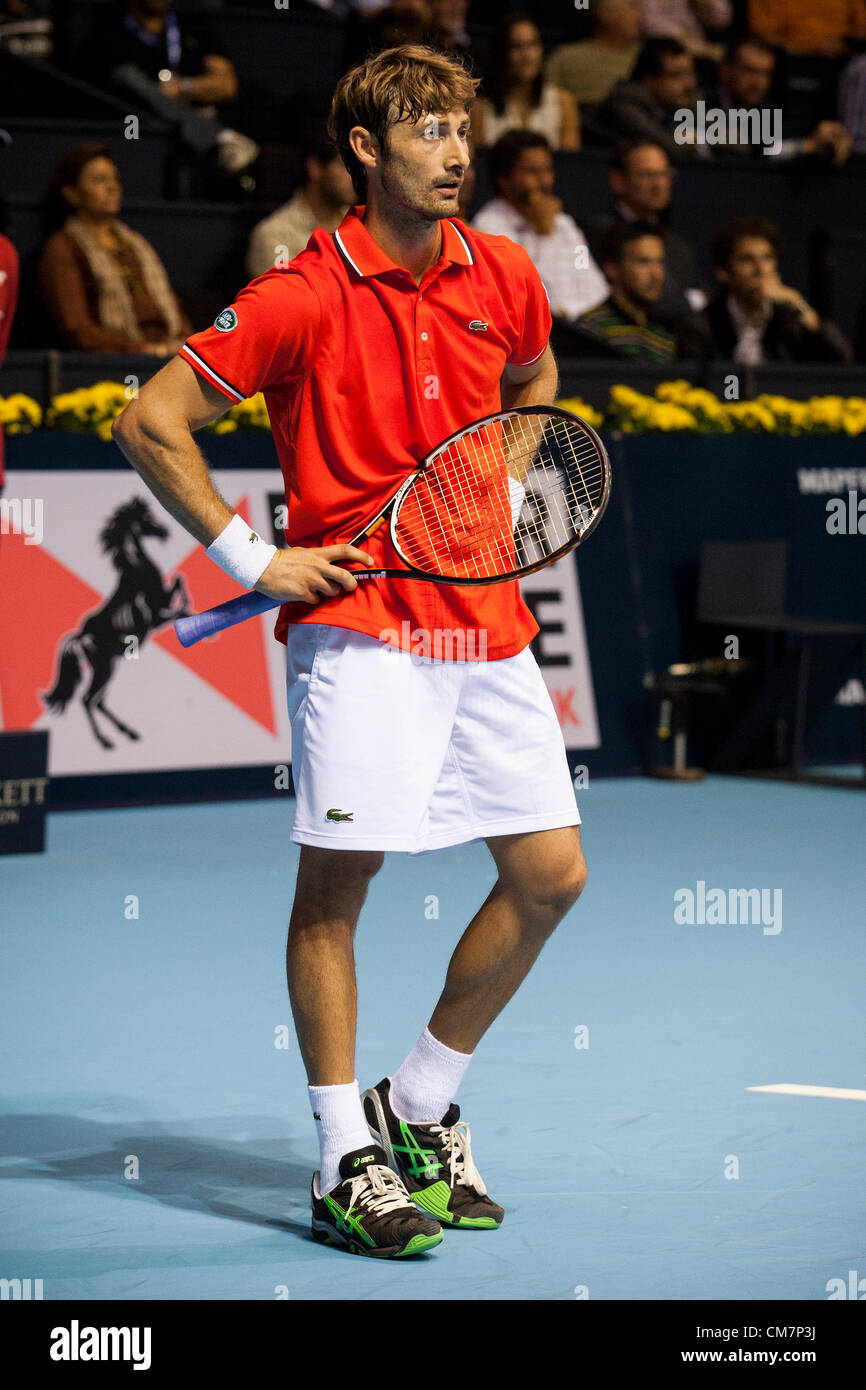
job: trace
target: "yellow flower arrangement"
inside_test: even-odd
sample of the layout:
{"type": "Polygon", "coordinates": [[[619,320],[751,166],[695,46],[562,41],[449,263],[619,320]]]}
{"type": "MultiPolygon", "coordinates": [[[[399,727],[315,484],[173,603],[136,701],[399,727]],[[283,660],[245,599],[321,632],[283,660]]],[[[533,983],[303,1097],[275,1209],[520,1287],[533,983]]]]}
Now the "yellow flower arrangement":
{"type": "Polygon", "coordinates": [[[693,387],[686,381],[679,379],[658,384],[654,396],[648,396],[624,386],[613,386],[610,392],[610,406],[605,418],[605,427],[627,433],[689,429],[702,433],[772,433],[786,436],[830,432],[855,436],[866,432],[866,398],[816,397],[806,402],[769,394],[745,401],[722,401],[706,389],[693,387]],[[691,416],[691,424],[686,422],[685,415],[691,416]]]}
{"type": "MultiPolygon", "coordinates": [[[[822,433],[838,433],[852,437],[866,434],[866,398],[828,396],[799,401],[768,393],[746,401],[722,401],[711,392],[681,379],[662,382],[650,396],[621,383],[610,387],[608,409],[603,413],[580,397],[562,398],[557,404],[585,418],[592,426],[628,434],[661,433],[770,433],[788,436],[822,433]]],[[[45,414],[44,425],[57,430],[89,432],[109,442],[112,422],[134,396],[134,387],[115,382],[105,381],[56,396],[45,414]]],[[[206,428],[217,434],[271,432],[264,396],[260,394],[232,406],[226,414],[206,428]]],[[[0,428],[10,435],[32,431],[44,423],[38,403],[20,392],[0,399],[0,428]]]]}
{"type": "Polygon", "coordinates": [[[233,420],[237,429],[247,431],[270,431],[270,423],[263,393],[259,392],[254,396],[234,405],[225,418],[233,420]]]}
{"type": "Polygon", "coordinates": [[[45,424],[50,428],[79,432],[95,432],[105,439],[110,438],[110,426],[112,421],[126,406],[135,394],[133,388],[120,383],[104,381],[92,386],[61,394],[53,398],[50,408],[46,413],[45,424]]]}
{"type": "Polygon", "coordinates": [[[556,405],[578,415],[594,428],[602,427],[604,420],[603,414],[588,403],[577,397],[562,399],[556,400],[556,405]]]}
{"type": "Polygon", "coordinates": [[[0,397],[0,427],[7,434],[11,435],[28,432],[40,426],[42,422],[42,412],[37,402],[22,393],[16,393],[6,398],[0,397]]]}

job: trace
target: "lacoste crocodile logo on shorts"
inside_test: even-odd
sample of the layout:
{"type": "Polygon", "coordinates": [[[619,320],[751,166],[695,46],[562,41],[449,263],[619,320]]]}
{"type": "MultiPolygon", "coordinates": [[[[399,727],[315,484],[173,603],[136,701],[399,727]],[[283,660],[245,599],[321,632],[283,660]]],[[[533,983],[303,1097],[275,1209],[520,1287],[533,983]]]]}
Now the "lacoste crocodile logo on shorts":
{"type": "Polygon", "coordinates": [[[487,330],[488,326],[488,322],[475,319],[475,320],[470,321],[468,326],[470,331],[483,332],[487,330]]]}
{"type": "Polygon", "coordinates": [[[338,808],[331,808],[326,813],[326,820],[337,822],[344,821],[353,822],[353,813],[347,813],[343,812],[338,808]]]}

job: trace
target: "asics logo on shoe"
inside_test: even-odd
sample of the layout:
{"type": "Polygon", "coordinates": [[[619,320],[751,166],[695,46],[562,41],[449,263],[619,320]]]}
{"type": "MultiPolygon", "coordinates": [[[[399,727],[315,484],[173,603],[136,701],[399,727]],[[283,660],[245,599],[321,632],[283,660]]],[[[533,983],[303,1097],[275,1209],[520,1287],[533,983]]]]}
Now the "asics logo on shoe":
{"type": "Polygon", "coordinates": [[[373,1153],[369,1155],[363,1156],[356,1158],[353,1162],[353,1168],[356,1168],[363,1163],[372,1162],[375,1156],[373,1153]]]}
{"type": "Polygon", "coordinates": [[[351,1208],[342,1215],[338,1210],[334,1211],[336,1227],[340,1232],[349,1237],[358,1235],[366,1237],[363,1225],[363,1217],[354,1215],[351,1208]]]}

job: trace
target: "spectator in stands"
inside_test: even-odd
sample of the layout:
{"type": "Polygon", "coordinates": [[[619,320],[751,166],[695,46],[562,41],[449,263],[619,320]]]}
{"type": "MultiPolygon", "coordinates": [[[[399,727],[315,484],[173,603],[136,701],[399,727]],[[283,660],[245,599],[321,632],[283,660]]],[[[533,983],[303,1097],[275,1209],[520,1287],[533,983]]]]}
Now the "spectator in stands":
{"type": "Polygon", "coordinates": [[[289,201],[255,227],[251,235],[246,263],[247,272],[252,279],[263,274],[277,262],[285,264],[304,250],[314,230],[320,227],[327,231],[334,231],[341,223],[354,199],[351,179],[336,148],[323,130],[309,135],[302,150],[304,173],[304,181],[289,201]]]}
{"type": "Polygon", "coordinates": [[[561,202],[554,194],[555,173],[551,149],[543,134],[511,129],[488,150],[489,175],[498,195],[482,207],[471,224],[479,231],[507,236],[524,247],[543,281],[554,316],[571,321],[606,297],[607,285],[590,252],[586,239],[571,217],[563,211],[561,202]]]}
{"type": "Polygon", "coordinates": [[[733,10],[730,0],[641,0],[643,33],[650,38],[672,37],[677,39],[696,57],[717,58],[721,55],[718,44],[710,41],[709,30],[715,39],[732,24],[733,10]]]}
{"type": "Polygon", "coordinates": [[[531,130],[544,135],[552,149],[574,150],[580,145],[578,109],[573,95],[544,79],[543,48],[540,31],[534,21],[522,15],[508,15],[496,32],[482,95],[475,104],[472,115],[473,139],[479,145],[492,145],[507,131],[515,129],[531,130]]]}
{"type": "Polygon", "coordinates": [[[420,43],[459,54],[469,55],[471,42],[466,27],[468,0],[393,0],[385,6],[355,5],[356,12],[350,18],[343,60],[344,69],[353,66],[369,53],[388,47],[420,43]]]}
{"type": "Polygon", "coordinates": [[[239,93],[236,73],[209,20],[201,15],[178,14],[172,7],[172,0],[124,0],[105,17],[100,6],[78,64],[97,86],[108,82],[126,94],[131,94],[178,131],[181,141],[195,156],[212,158],[223,173],[239,176],[256,160],[260,149],[252,139],[219,121],[218,109],[235,102],[239,93]]]}
{"type": "Polygon", "coordinates": [[[740,217],[723,226],[712,242],[711,256],[720,291],[699,323],[687,331],[688,355],[712,357],[756,366],[768,361],[793,360],[807,362],[851,360],[851,349],[838,328],[828,320],[823,320],[798,291],[782,283],[778,271],[779,230],[771,220],[761,217],[740,217]]]}
{"type": "Polygon", "coordinates": [[[438,46],[447,50],[468,53],[471,46],[471,40],[466,27],[469,7],[468,0],[429,0],[434,37],[438,46]]]}
{"type": "Polygon", "coordinates": [[[591,38],[558,46],[548,60],[545,71],[547,81],[570,93],[577,103],[581,117],[589,116],[606,97],[615,83],[626,78],[631,73],[639,52],[640,14],[640,0],[598,0],[594,7],[595,27],[591,38]]]}
{"type": "Polygon", "coordinates": [[[793,54],[807,54],[837,57],[848,54],[850,41],[866,40],[866,0],[815,0],[811,3],[798,3],[794,0],[749,0],[748,11],[749,30],[768,42],[793,54]]]}
{"type": "Polygon", "coordinates": [[[109,149],[97,144],[80,144],[67,150],[53,171],[47,204],[49,220],[61,225],[46,241],[37,269],[38,287],[65,347],[95,352],[132,352],[166,356],[174,353],[192,329],[172,290],[163,264],[150,243],[119,219],[123,190],[109,149]]]}
{"type": "Polygon", "coordinates": [[[694,254],[688,242],[669,230],[667,222],[675,173],[662,146],[652,141],[633,141],[617,146],[611,156],[609,178],[613,201],[613,214],[589,231],[590,245],[598,261],[603,240],[613,228],[639,221],[654,226],[665,243],[665,276],[662,293],[653,310],[657,316],[674,326],[691,314],[705,308],[707,301],[696,266],[694,254]]]}
{"type": "Polygon", "coordinates": [[[15,55],[31,59],[50,61],[53,55],[54,43],[53,5],[51,0],[0,0],[0,47],[15,55]]]}
{"type": "Polygon", "coordinates": [[[853,152],[858,155],[866,155],[866,53],[862,53],[852,60],[845,68],[840,79],[839,98],[839,111],[843,125],[851,139],[853,152]]]}
{"type": "Polygon", "coordinates": [[[592,351],[591,340],[596,337],[600,348],[622,356],[635,357],[654,362],[670,362],[677,354],[677,338],[671,327],[656,316],[656,308],[662,293],[665,275],[665,241],[651,223],[634,222],[611,227],[600,250],[601,266],[610,286],[610,297],[581,317],[580,325],[588,337],[588,354],[592,351]]]}
{"type": "Polygon", "coordinates": [[[380,49],[407,44],[416,44],[424,42],[432,26],[429,0],[392,0],[391,4],[372,7],[358,6],[350,17],[343,57],[343,68],[348,68],[363,60],[366,55],[380,49]]]}
{"type": "Polygon", "coordinates": [[[611,141],[649,139],[661,145],[671,157],[687,155],[690,150],[700,155],[707,154],[707,146],[680,144],[674,138],[676,112],[693,108],[696,92],[695,70],[692,57],[677,39],[662,38],[648,40],[641,49],[630,78],[615,84],[606,100],[596,113],[593,127],[611,141]]]}
{"type": "MultiPolygon", "coordinates": [[[[717,83],[705,83],[703,93],[708,108],[757,110],[768,104],[776,69],[776,55],[774,49],[762,39],[751,34],[730,40],[717,67],[717,83]]],[[[803,156],[820,156],[838,166],[845,162],[851,149],[851,139],[843,124],[832,120],[822,120],[806,138],[782,140],[780,148],[773,158],[785,161],[803,156]]],[[[726,143],[715,145],[712,152],[716,157],[728,154],[761,156],[764,148],[759,141],[753,140],[736,143],[730,140],[726,143]]],[[[746,135],[746,129],[740,126],[740,133],[746,135]]]]}

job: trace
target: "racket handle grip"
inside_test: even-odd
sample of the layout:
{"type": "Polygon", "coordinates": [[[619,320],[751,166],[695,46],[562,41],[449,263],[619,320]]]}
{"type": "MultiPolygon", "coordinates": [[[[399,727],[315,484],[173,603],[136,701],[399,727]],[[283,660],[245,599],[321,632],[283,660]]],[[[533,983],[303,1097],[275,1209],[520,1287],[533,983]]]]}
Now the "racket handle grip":
{"type": "Polygon", "coordinates": [[[177,619],[174,623],[174,628],[179,641],[183,647],[188,648],[204,638],[215,634],[227,628],[280,605],[282,601],[256,591],[249,591],[206,611],[177,619]]]}

